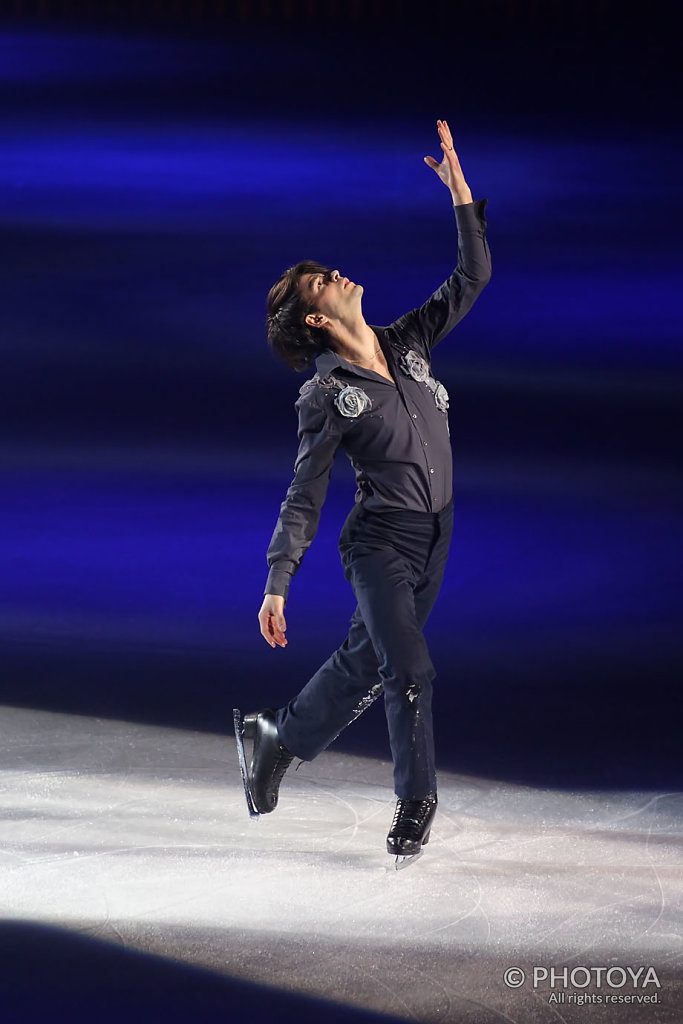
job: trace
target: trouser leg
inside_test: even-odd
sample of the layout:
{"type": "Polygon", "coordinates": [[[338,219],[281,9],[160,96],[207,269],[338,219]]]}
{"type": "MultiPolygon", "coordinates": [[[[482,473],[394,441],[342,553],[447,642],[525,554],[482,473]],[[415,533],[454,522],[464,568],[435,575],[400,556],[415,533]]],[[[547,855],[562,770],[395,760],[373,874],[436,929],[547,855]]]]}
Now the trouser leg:
{"type": "MultiPolygon", "coordinates": [[[[358,603],[346,639],[319,668],[298,694],[276,713],[278,731],[285,746],[303,760],[312,760],[335,740],[343,730],[382,695],[383,685],[379,675],[379,662],[358,603]]],[[[416,621],[420,630],[424,627],[439,591],[443,572],[443,567],[420,578],[414,590],[414,601],[416,621]]]]}
{"type": "Polygon", "coordinates": [[[290,751],[305,760],[312,760],[336,738],[340,732],[380,696],[382,688],[378,673],[378,661],[358,605],[352,617],[349,632],[343,643],[320,667],[295,698],[277,712],[277,726],[281,740],[290,751]]]}
{"type": "Polygon", "coordinates": [[[431,707],[432,697],[432,681],[436,674],[416,614],[415,591],[418,581],[410,565],[391,548],[365,551],[350,561],[350,577],[365,625],[377,657],[379,678],[383,685],[386,716],[394,768],[394,788],[397,796],[407,799],[421,799],[436,789],[431,707]]]}
{"type": "MultiPolygon", "coordinates": [[[[392,744],[392,753],[394,760],[394,784],[396,795],[405,799],[420,799],[437,789],[432,704],[433,687],[431,678],[420,694],[420,700],[415,710],[417,721],[417,733],[410,749],[392,744]],[[424,766],[420,763],[423,757],[424,766]]],[[[426,562],[425,571],[419,576],[413,591],[415,619],[421,635],[440,590],[443,579],[452,530],[452,519],[446,518],[440,525],[426,562]]]]}
{"type": "Polygon", "coordinates": [[[446,520],[438,526],[429,545],[411,543],[400,554],[392,547],[358,544],[344,545],[344,567],[358,600],[347,639],[316,672],[299,694],[277,713],[278,732],[289,750],[305,760],[312,760],[384,690],[388,727],[394,765],[395,790],[399,797],[419,799],[436,788],[431,707],[433,668],[422,631],[441,586],[453,522],[446,520]]]}

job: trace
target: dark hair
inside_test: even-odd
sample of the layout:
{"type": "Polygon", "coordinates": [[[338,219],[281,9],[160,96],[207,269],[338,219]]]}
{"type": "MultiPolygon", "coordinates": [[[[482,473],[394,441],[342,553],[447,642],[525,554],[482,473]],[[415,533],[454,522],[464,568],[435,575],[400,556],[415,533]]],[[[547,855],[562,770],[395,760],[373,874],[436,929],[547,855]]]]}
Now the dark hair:
{"type": "Polygon", "coordinates": [[[299,371],[307,369],[321,352],[330,345],[329,333],[325,328],[314,328],[305,323],[305,316],[316,309],[314,299],[305,297],[300,290],[300,281],[303,274],[331,274],[329,268],[315,261],[305,260],[287,269],[270,289],[267,299],[267,339],[270,347],[292,370],[299,371]]]}

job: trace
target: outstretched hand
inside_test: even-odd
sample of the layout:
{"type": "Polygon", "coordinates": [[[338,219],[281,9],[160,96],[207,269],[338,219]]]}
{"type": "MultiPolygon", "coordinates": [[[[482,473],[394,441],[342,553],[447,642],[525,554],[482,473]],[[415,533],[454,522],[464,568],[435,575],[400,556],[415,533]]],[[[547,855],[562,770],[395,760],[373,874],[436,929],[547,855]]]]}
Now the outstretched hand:
{"type": "Polygon", "coordinates": [[[425,163],[434,170],[451,192],[456,206],[472,202],[472,196],[463,174],[458,157],[454,149],[451,132],[446,121],[437,120],[437,124],[443,156],[440,164],[431,156],[424,156],[425,163]]]}

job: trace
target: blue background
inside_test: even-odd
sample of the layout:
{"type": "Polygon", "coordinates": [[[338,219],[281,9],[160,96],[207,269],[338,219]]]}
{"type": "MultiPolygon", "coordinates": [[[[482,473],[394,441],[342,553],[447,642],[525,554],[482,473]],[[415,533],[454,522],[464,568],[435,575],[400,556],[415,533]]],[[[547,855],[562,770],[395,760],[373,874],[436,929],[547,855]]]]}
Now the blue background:
{"type": "MultiPolygon", "coordinates": [[[[435,118],[447,118],[474,198],[486,197],[494,276],[476,306],[435,353],[434,370],[450,391],[455,475],[455,529],[446,582],[426,630],[438,677],[435,710],[441,767],[547,783],[651,785],[674,781],[679,736],[670,716],[680,680],[680,523],[676,418],[681,392],[678,149],[667,131],[668,67],[661,37],[645,46],[637,28],[610,10],[580,4],[542,10],[531,4],[436,5],[418,21],[408,7],[377,5],[158,5],[155,15],[107,14],[7,17],[0,38],[4,133],[0,188],[3,224],[2,381],[2,584],[0,617],[4,702],[230,732],[231,708],[284,704],[344,637],[355,602],[338,563],[336,539],[355,492],[350,466],[340,455],[316,540],[291,588],[287,650],[269,648],[257,632],[268,543],[297,453],[294,403],[301,380],[269,354],[264,334],[265,292],[285,267],[302,258],[318,258],[363,283],[367,322],[386,323],[424,300],[449,274],[456,259],[456,231],[448,192],[421,158],[440,154],[435,118]]],[[[346,748],[389,757],[384,717],[377,707],[339,740],[346,748]]]]}
{"type": "MultiPolygon", "coordinates": [[[[656,3],[637,13],[607,0],[561,4],[495,2],[432,4],[309,2],[36,3],[5,4],[0,31],[2,277],[0,406],[1,698],[4,703],[230,733],[232,706],[250,710],[287,701],[344,637],[355,602],[342,573],[335,542],[356,488],[343,454],[335,466],[319,532],[291,589],[286,650],[268,648],[258,632],[267,547],[296,456],[295,398],[302,380],[274,360],[264,342],[265,295],[284,268],[302,258],[318,258],[363,284],[365,319],[381,325],[420,303],[450,274],[456,260],[456,230],[448,193],[422,157],[440,154],[435,119],[447,118],[474,198],[486,198],[494,276],[472,311],[435,352],[434,371],[450,391],[455,474],[455,528],[446,580],[426,631],[436,669],[435,718],[439,768],[544,786],[670,788],[680,785],[681,539],[678,412],[681,404],[680,301],[680,145],[671,135],[680,87],[673,32],[656,3]]],[[[149,1019],[163,1000],[164,1021],[223,1012],[228,984],[235,1016],[254,1008],[254,989],[98,949],[80,939],[17,927],[3,933],[14,956],[2,963],[28,1019],[47,1019],[53,999],[84,1019],[149,1019]]],[[[381,704],[337,740],[342,749],[390,758],[381,704]]],[[[320,1019],[317,1003],[277,998],[278,1019],[320,1019]]],[[[328,1019],[351,1015],[327,1006],[328,1019]]]]}

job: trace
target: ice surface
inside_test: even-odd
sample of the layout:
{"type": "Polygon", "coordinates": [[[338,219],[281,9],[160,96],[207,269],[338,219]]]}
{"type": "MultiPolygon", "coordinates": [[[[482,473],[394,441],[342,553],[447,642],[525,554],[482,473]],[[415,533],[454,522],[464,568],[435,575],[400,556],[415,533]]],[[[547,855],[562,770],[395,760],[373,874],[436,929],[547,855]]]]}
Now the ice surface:
{"type": "Polygon", "coordinates": [[[512,1022],[679,1022],[683,1019],[682,832],[683,797],[680,793],[559,791],[440,773],[438,814],[424,856],[398,873],[384,846],[395,803],[389,763],[346,755],[336,747],[285,776],[277,811],[251,822],[246,808],[233,737],[20,709],[2,709],[0,906],[3,919],[52,925],[123,946],[206,967],[227,975],[418,1021],[512,1022]],[[532,984],[532,968],[655,966],[660,985],[601,985],[532,984]],[[584,1006],[565,1000],[570,992],[656,997],[659,1002],[584,1006]],[[502,973],[512,965],[525,969],[528,979],[518,989],[506,986],[502,973]],[[548,1001],[563,990],[565,1002],[548,1001]]]}

